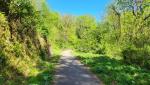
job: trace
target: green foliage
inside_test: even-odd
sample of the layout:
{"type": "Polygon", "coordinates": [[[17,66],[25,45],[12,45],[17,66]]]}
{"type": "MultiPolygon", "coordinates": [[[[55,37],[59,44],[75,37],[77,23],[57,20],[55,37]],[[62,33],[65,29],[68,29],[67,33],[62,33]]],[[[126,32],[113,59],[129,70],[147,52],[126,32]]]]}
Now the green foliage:
{"type": "Polygon", "coordinates": [[[7,25],[6,16],[5,18],[4,14],[0,13],[0,18],[1,18],[0,22],[0,26],[6,26],[7,25]]]}
{"type": "MultiPolygon", "coordinates": [[[[150,11],[149,0],[144,0],[141,2],[136,2],[133,0],[115,0],[108,8],[107,14],[102,21],[97,23],[94,17],[87,15],[79,16],[77,17],[69,15],[62,16],[56,12],[51,11],[47,6],[45,0],[39,0],[39,3],[37,5],[36,0],[0,0],[0,57],[0,74],[8,79],[12,79],[11,81],[7,81],[3,84],[14,84],[18,81],[17,83],[24,84],[28,83],[27,81],[31,84],[45,84],[45,82],[52,80],[53,61],[46,62],[50,58],[51,52],[51,48],[59,49],[62,48],[71,48],[81,52],[85,52],[90,54],[84,54],[80,55],[80,59],[81,59],[83,63],[87,64],[92,67],[93,71],[101,75],[108,84],[117,84],[121,85],[126,83],[128,84],[145,85],[149,84],[149,72],[142,69],[142,67],[150,69],[150,34],[150,15],[148,11],[150,11]],[[93,55],[89,53],[106,54],[116,59],[111,59],[107,57],[99,57],[99,55],[93,55]],[[114,60],[117,59],[122,59],[125,63],[131,65],[125,65],[120,61],[114,60]],[[43,66],[44,69],[37,68],[36,66],[43,66]],[[16,76],[21,76],[21,78],[16,78],[16,76]],[[27,80],[23,81],[26,77],[27,80]],[[138,66],[132,66],[136,64],[138,66]],[[139,9],[134,9],[137,7],[139,9]],[[111,75],[110,77],[107,75],[111,75]]],[[[57,58],[55,62],[58,60],[57,58]]],[[[0,79],[0,83],[2,82],[0,79]]]]}
{"type": "Polygon", "coordinates": [[[32,6],[30,0],[12,0],[9,6],[10,13],[14,16],[16,16],[16,18],[19,14],[19,17],[30,16],[28,15],[33,15],[33,11],[34,11],[32,6]]]}
{"type": "Polygon", "coordinates": [[[1,36],[2,40],[4,39],[8,39],[9,35],[9,30],[8,23],[4,14],[2,13],[0,13],[0,38],[1,36]]]}
{"type": "Polygon", "coordinates": [[[126,63],[139,65],[143,67],[150,68],[149,65],[150,67],[150,62],[149,64],[150,58],[150,54],[149,49],[145,48],[140,48],[142,49],[138,48],[133,48],[135,49],[131,48],[126,48],[128,49],[123,50],[122,55],[123,53],[124,60],[126,63]]]}
{"type": "MultiPolygon", "coordinates": [[[[60,56],[57,54],[55,56],[54,54],[50,61],[44,62],[46,61],[42,61],[38,62],[38,63],[35,67],[31,67],[25,70],[26,71],[30,70],[31,73],[30,76],[26,76],[26,77],[22,75],[15,75],[15,78],[7,81],[5,79],[9,78],[8,77],[3,75],[1,76],[0,77],[0,85],[16,85],[20,84],[23,85],[31,85],[29,84],[33,85],[31,84],[39,85],[48,84],[48,85],[52,83],[53,77],[55,66],[60,56]]],[[[13,69],[8,69],[10,70],[6,72],[8,72],[13,69]]],[[[11,75],[13,74],[9,74],[9,76],[11,75]]]]}
{"type": "Polygon", "coordinates": [[[148,0],[144,0],[141,4],[142,8],[142,12],[139,11],[140,9],[135,10],[131,8],[135,6],[132,3],[136,4],[131,0],[125,0],[127,1],[119,0],[115,0],[113,4],[109,6],[107,15],[106,15],[104,20],[98,25],[98,28],[101,29],[99,34],[101,34],[101,38],[100,42],[101,42],[100,48],[105,50],[103,52],[110,56],[121,59],[123,59],[128,62],[125,63],[140,65],[138,66],[149,68],[148,64],[149,58],[149,50],[150,40],[149,42],[150,37],[148,36],[150,32],[149,31],[149,26],[148,24],[150,19],[149,18],[149,13],[146,11],[150,8],[149,7],[144,5],[149,3],[148,0]],[[127,4],[128,3],[130,4],[127,4]],[[139,63],[136,63],[137,62],[139,63]]]}
{"type": "Polygon", "coordinates": [[[37,66],[39,71],[38,75],[34,76],[29,76],[31,77],[27,78],[26,82],[28,83],[26,84],[33,85],[31,84],[35,85],[33,84],[38,85],[43,85],[44,84],[49,85],[50,84],[51,85],[52,82],[50,81],[52,81],[54,76],[53,75],[56,63],[58,62],[60,56],[57,54],[55,56],[54,54],[50,61],[46,62],[42,62],[37,66]]]}
{"type": "MultiPolygon", "coordinates": [[[[48,17],[43,17],[46,15],[42,15],[46,12],[42,11],[37,12],[32,4],[30,0],[13,0],[9,1],[4,0],[0,1],[0,39],[1,37],[0,44],[0,76],[1,74],[0,81],[0,85],[16,85],[20,84],[22,85],[26,85],[34,83],[37,84],[42,85],[47,83],[47,84],[51,83],[51,82],[53,78],[52,76],[55,65],[59,58],[59,56],[53,56],[50,61],[46,60],[42,60],[41,57],[43,57],[46,59],[47,55],[49,55],[48,52],[48,46],[49,42],[47,41],[49,37],[50,32],[49,30],[51,23],[49,26],[49,21],[53,21],[48,17]],[[43,50],[42,52],[46,55],[41,55],[41,50],[43,50]],[[7,17],[4,16],[6,15],[7,17]]],[[[48,11],[49,13],[49,10],[45,10],[48,11]]]]}
{"type": "Polygon", "coordinates": [[[96,23],[93,17],[87,15],[85,16],[81,16],[77,18],[77,32],[76,32],[79,39],[83,39],[88,37],[89,31],[91,31],[95,29],[96,27],[96,23]]]}
{"type": "Polygon", "coordinates": [[[102,53],[102,51],[100,47],[101,40],[101,36],[100,36],[101,34],[99,30],[99,28],[97,28],[97,24],[95,19],[93,17],[86,15],[87,16],[83,16],[77,17],[77,24],[76,24],[77,26],[76,31],[76,35],[78,39],[78,42],[76,44],[76,49],[83,52],[87,52],[98,53],[102,53]]]}
{"type": "Polygon", "coordinates": [[[106,85],[113,85],[111,84],[120,85],[127,85],[125,84],[132,85],[149,85],[150,83],[150,72],[147,70],[143,69],[138,66],[131,65],[127,65],[123,63],[122,62],[122,61],[107,57],[108,56],[100,55],[96,55],[79,53],[75,53],[75,54],[81,61],[81,62],[90,67],[93,72],[101,79],[103,80],[106,85]]]}
{"type": "Polygon", "coordinates": [[[23,49],[21,44],[19,43],[15,43],[12,48],[15,53],[16,58],[17,57],[22,56],[23,58],[22,49],[23,49]]]}

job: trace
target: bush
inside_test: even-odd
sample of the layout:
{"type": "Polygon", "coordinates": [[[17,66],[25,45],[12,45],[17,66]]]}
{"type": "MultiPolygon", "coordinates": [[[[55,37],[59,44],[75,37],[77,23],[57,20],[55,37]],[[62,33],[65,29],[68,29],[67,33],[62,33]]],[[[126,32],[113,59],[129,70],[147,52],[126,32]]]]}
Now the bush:
{"type": "Polygon", "coordinates": [[[6,37],[8,37],[9,33],[9,32],[8,29],[9,31],[8,26],[8,21],[7,23],[6,18],[4,14],[0,13],[0,38],[5,40],[6,40],[6,37]],[[4,38],[5,38],[5,39],[4,39],[4,38]]]}
{"type": "Polygon", "coordinates": [[[126,48],[126,49],[122,51],[122,55],[125,62],[129,64],[134,64],[139,65],[143,67],[149,68],[150,69],[149,65],[150,66],[149,60],[150,62],[150,51],[149,53],[148,49],[144,48],[133,48],[129,47],[131,48],[126,48]]]}

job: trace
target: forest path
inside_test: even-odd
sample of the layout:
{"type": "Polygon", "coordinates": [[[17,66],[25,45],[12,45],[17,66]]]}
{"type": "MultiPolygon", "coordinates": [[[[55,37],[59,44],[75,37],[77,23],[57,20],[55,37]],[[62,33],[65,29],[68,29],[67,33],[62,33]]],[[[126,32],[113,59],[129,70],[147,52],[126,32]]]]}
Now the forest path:
{"type": "Polygon", "coordinates": [[[84,65],[79,62],[72,54],[71,50],[65,50],[67,51],[63,51],[58,65],[57,66],[56,72],[55,74],[54,85],[103,85],[101,81],[85,67],[84,66],[84,65]]]}

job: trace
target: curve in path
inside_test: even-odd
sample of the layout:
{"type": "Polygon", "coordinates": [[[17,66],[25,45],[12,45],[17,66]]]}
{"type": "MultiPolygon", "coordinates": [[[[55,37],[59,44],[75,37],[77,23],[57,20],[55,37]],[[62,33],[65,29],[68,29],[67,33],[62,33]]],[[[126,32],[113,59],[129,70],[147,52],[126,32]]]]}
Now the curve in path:
{"type": "Polygon", "coordinates": [[[62,56],[60,60],[58,65],[57,66],[55,77],[54,81],[54,85],[102,85],[102,82],[93,74],[86,69],[83,64],[82,64],[74,57],[73,56],[71,52],[71,50],[67,50],[67,51],[62,52],[62,56]]]}

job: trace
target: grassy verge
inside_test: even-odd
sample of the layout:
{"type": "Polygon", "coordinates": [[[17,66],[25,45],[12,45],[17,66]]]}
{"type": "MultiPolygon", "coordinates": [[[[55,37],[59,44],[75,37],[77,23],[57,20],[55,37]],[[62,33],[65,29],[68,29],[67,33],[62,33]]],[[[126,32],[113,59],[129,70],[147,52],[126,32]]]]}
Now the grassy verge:
{"type": "Polygon", "coordinates": [[[91,71],[97,75],[106,85],[150,85],[150,71],[149,71],[145,69],[143,69],[137,66],[129,65],[125,64],[120,60],[115,59],[111,58],[108,57],[103,55],[99,55],[83,53],[74,53],[77,58],[79,58],[83,64],[88,65],[86,66],[90,67],[91,71]]]}
{"type": "Polygon", "coordinates": [[[39,71],[38,75],[34,76],[32,76],[27,79],[28,85],[51,85],[53,80],[54,70],[55,72],[55,66],[57,62],[58,61],[60,56],[58,55],[54,55],[51,59],[50,61],[45,61],[41,63],[40,63],[39,67],[36,67],[40,70],[39,71]]]}
{"type": "MultiPolygon", "coordinates": [[[[23,66],[27,66],[28,68],[23,71],[21,70],[19,71],[20,73],[18,74],[18,70],[10,67],[6,69],[8,70],[4,71],[9,74],[7,75],[13,75],[12,77],[4,76],[0,75],[0,85],[51,85],[52,83],[55,67],[55,66],[58,61],[60,56],[59,53],[61,52],[55,51],[53,54],[53,55],[50,60],[40,60],[36,61],[32,60],[32,62],[25,62],[27,63],[23,66]],[[25,72],[29,74],[27,75],[22,75],[21,71],[22,72],[25,72]],[[37,62],[35,65],[30,65],[34,63],[37,62]]],[[[19,69],[26,68],[24,67],[20,67],[19,69]]]]}

